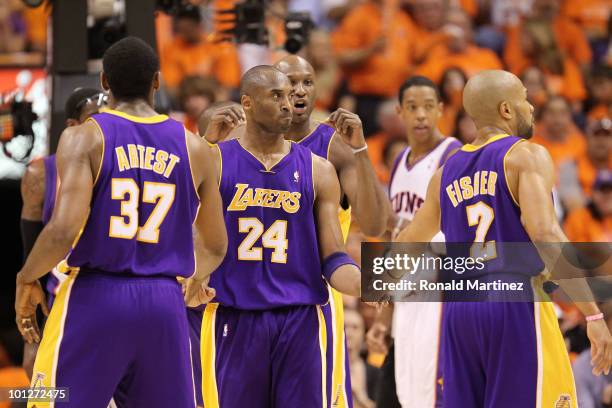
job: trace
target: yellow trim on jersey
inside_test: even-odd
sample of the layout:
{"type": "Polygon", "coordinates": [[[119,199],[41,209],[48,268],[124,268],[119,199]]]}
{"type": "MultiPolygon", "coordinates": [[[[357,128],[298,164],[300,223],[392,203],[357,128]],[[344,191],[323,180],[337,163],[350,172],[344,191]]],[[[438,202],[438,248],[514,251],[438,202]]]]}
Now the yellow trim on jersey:
{"type": "Polygon", "coordinates": [[[331,148],[333,140],[337,133],[335,130],[334,132],[330,138],[328,144],[327,150],[327,154],[326,159],[331,162],[330,157],[331,148]]]}
{"type": "Polygon", "coordinates": [[[313,122],[317,124],[316,125],[312,131],[310,132],[300,140],[294,143],[301,143],[308,138],[313,135],[320,125],[322,123],[319,121],[315,121],[313,122]]]}
{"type": "MultiPolygon", "coordinates": [[[[566,408],[577,408],[577,398],[573,374],[566,346],[558,324],[557,317],[551,301],[543,301],[534,303],[534,312],[537,343],[538,367],[536,401],[535,408],[553,407],[566,408]]],[[[532,279],[532,285],[534,289],[536,299],[548,299],[541,286],[545,278],[541,275],[532,279]]]]}
{"type": "MultiPolygon", "coordinates": [[[[75,270],[60,287],[58,294],[55,299],[45,326],[41,343],[38,349],[34,365],[31,383],[31,387],[56,387],[57,368],[59,357],[59,351],[65,329],[65,325],[71,291],[77,275],[75,270]]],[[[41,408],[54,408],[55,402],[29,402],[27,406],[30,408],[34,407],[41,408]]]]}
{"type": "MultiPolygon", "coordinates": [[[[327,408],[327,391],[326,387],[327,381],[327,337],[325,320],[321,306],[317,305],[316,307],[319,325],[319,341],[321,360],[322,374],[321,372],[322,401],[322,407],[327,408]]],[[[208,407],[205,403],[205,407],[208,408],[208,407]]]]}
{"type": "Polygon", "coordinates": [[[352,213],[351,207],[347,208],[348,209],[343,209],[339,206],[338,216],[342,232],[343,239],[346,244],[349,233],[351,224],[351,211],[352,213]]]}
{"type": "Polygon", "coordinates": [[[289,142],[290,149],[288,153],[282,156],[279,160],[269,167],[268,167],[254,154],[241,144],[239,140],[237,139],[236,139],[241,148],[243,149],[259,162],[264,168],[266,172],[270,172],[272,168],[273,168],[281,162],[287,155],[291,153],[292,149],[292,144],[293,142],[287,140],[283,140],[289,142]]]}
{"type": "Polygon", "coordinates": [[[185,144],[187,154],[189,166],[190,174],[195,193],[199,201],[201,199],[200,198],[196,184],[193,174],[194,174],[191,164],[191,159],[188,144],[188,139],[187,141],[188,136],[188,132],[186,128],[184,126],[185,144]]]}
{"type": "MultiPolygon", "coordinates": [[[[92,119],[91,117],[87,119],[90,120],[95,124],[99,131],[102,138],[102,153],[97,173],[93,183],[93,186],[95,186],[99,178],[104,160],[105,146],[105,140],[104,133],[101,128],[97,121],[93,118],[92,119]]],[[[59,173],[57,172],[56,171],[58,179],[59,181],[59,173]]],[[[58,187],[59,187],[59,183],[56,183],[58,187]]],[[[57,194],[56,196],[56,201],[57,199],[57,194]]]]}
{"type": "Polygon", "coordinates": [[[223,159],[222,154],[218,145],[216,144],[215,144],[210,147],[214,147],[218,150],[219,160],[219,167],[218,182],[219,187],[222,179],[223,165],[223,159]]]}
{"type": "Polygon", "coordinates": [[[331,394],[330,397],[331,406],[335,408],[348,408],[348,399],[346,393],[346,367],[345,363],[346,357],[343,306],[342,294],[329,286],[329,296],[332,320],[333,346],[333,358],[331,394]]]}
{"type": "Polygon", "coordinates": [[[216,355],[215,322],[218,303],[210,303],[206,306],[203,317],[201,332],[201,351],[202,373],[202,391],[204,406],[207,408],[219,408],[219,401],[216,377],[216,355]]]}
{"type": "Polygon", "coordinates": [[[511,146],[505,154],[503,160],[503,164],[504,176],[506,184],[507,189],[512,199],[517,206],[519,206],[519,204],[517,200],[511,190],[508,182],[508,178],[506,168],[506,160],[509,153],[520,143],[524,141],[525,140],[519,140],[511,146]]]}
{"type": "Polygon", "coordinates": [[[108,108],[101,108],[100,112],[106,113],[121,117],[128,120],[138,123],[149,124],[159,123],[163,122],[168,119],[168,115],[160,114],[148,117],[141,117],[132,115],[121,111],[115,110],[108,108]]]}
{"type": "Polygon", "coordinates": [[[484,143],[480,145],[467,144],[462,147],[461,150],[468,152],[472,152],[476,151],[485,146],[496,141],[510,136],[511,135],[505,134],[498,134],[490,138],[484,143]]]}

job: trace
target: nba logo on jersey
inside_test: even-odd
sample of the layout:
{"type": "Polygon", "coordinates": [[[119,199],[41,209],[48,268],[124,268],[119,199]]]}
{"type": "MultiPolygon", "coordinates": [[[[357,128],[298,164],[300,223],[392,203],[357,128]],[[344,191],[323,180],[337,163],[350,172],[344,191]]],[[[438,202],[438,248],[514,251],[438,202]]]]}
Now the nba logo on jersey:
{"type": "Polygon", "coordinates": [[[569,395],[565,394],[564,394],[560,396],[555,405],[555,408],[571,408],[571,399],[569,395]]]}
{"type": "Polygon", "coordinates": [[[300,176],[298,171],[296,170],[293,175],[294,182],[299,182],[299,180],[300,176]]]}
{"type": "Polygon", "coordinates": [[[228,333],[228,324],[224,324],[223,331],[223,337],[227,337],[228,333]]]}

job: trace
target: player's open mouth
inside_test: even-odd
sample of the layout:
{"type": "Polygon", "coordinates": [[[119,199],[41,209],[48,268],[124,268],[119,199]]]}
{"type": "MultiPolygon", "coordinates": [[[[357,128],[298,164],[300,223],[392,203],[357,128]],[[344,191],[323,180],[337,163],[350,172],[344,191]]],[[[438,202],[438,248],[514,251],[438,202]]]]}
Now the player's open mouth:
{"type": "Polygon", "coordinates": [[[297,114],[305,113],[307,108],[307,104],[306,101],[302,100],[298,100],[294,102],[294,110],[293,108],[294,113],[299,113],[297,114]]]}

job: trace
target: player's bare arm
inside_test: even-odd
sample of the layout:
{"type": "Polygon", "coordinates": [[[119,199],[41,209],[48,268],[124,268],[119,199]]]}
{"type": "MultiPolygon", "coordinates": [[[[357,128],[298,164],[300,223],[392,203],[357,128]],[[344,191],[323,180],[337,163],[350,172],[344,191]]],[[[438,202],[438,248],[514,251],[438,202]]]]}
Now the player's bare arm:
{"type": "Polygon", "coordinates": [[[36,307],[40,304],[44,312],[47,312],[44,293],[38,279],[54,267],[66,256],[88,215],[95,177],[97,173],[103,152],[102,136],[94,123],[88,122],[82,125],[65,129],[61,137],[57,153],[57,164],[59,177],[62,181],[58,193],[57,201],[52,217],[39,236],[21,271],[17,274],[16,317],[18,327],[27,342],[38,342],[40,338],[39,328],[35,323],[36,307]]]}
{"type": "Polygon", "coordinates": [[[194,246],[196,257],[196,270],[187,287],[186,297],[188,306],[196,306],[209,300],[211,294],[210,289],[206,285],[211,274],[222,262],[227,250],[227,235],[223,215],[222,202],[218,188],[219,168],[218,148],[210,148],[203,140],[188,132],[188,147],[191,159],[192,173],[197,186],[200,199],[200,208],[194,224],[194,246]]]}
{"type": "Polygon", "coordinates": [[[363,232],[370,236],[378,236],[385,232],[388,208],[388,200],[377,179],[366,149],[354,153],[353,150],[359,150],[366,146],[361,120],[356,114],[343,109],[339,109],[328,117],[328,122],[336,129],[337,137],[332,138],[329,158],[337,170],[342,190],[346,195],[363,232]]]}
{"type": "Polygon", "coordinates": [[[327,161],[313,154],[313,175],[316,196],[315,207],[315,213],[320,255],[323,262],[324,274],[333,288],[343,293],[354,296],[360,296],[361,284],[361,274],[359,269],[347,255],[337,214],[340,197],[340,186],[333,165],[327,161]]]}
{"type": "Polygon", "coordinates": [[[43,160],[36,160],[27,167],[21,182],[21,193],[23,204],[21,214],[21,228],[24,251],[24,255],[27,256],[31,250],[36,239],[43,227],[42,222],[42,217],[45,189],[45,168],[43,160]]]}
{"type": "MultiPolygon", "coordinates": [[[[547,268],[554,278],[560,278],[557,283],[571,299],[594,299],[585,279],[562,279],[569,276],[578,278],[584,276],[584,272],[569,263],[561,252],[561,245],[538,245],[538,243],[563,243],[568,241],[555,215],[551,193],[554,183],[554,165],[548,152],[544,147],[528,142],[522,142],[508,154],[506,162],[506,172],[510,189],[521,209],[522,222],[529,236],[536,246],[547,268]]],[[[587,333],[592,345],[592,359],[594,374],[608,373],[612,364],[612,339],[604,319],[587,322],[587,333]]],[[[586,317],[601,313],[595,302],[575,302],[577,306],[586,317]]]]}

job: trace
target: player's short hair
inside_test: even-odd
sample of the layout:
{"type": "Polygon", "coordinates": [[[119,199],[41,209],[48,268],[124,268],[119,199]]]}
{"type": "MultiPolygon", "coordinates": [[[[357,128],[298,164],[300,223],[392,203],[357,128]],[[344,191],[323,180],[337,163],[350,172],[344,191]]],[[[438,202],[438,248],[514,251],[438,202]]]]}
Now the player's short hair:
{"type": "Polygon", "coordinates": [[[81,114],[82,109],[87,101],[87,99],[100,95],[102,91],[97,89],[91,88],[76,88],[70,95],[67,100],[65,104],[65,109],[66,119],[73,119],[78,120],[81,114]]]}
{"type": "Polygon", "coordinates": [[[142,40],[136,37],[127,37],[115,43],[104,53],[103,60],[103,70],[113,95],[116,99],[128,99],[147,98],[151,88],[154,76],[159,70],[159,59],[152,47],[142,40]]]}
{"type": "Polygon", "coordinates": [[[240,81],[239,90],[240,96],[244,95],[248,95],[255,87],[267,80],[267,75],[276,72],[280,74],[284,75],[280,70],[273,66],[269,65],[259,65],[252,68],[245,72],[240,81]]]}
{"type": "Polygon", "coordinates": [[[423,86],[432,88],[435,92],[436,96],[439,102],[441,99],[440,92],[438,88],[434,82],[430,79],[426,77],[416,75],[418,76],[413,76],[407,79],[401,86],[398,95],[398,99],[401,106],[403,100],[404,92],[408,89],[415,86],[423,86]]]}

